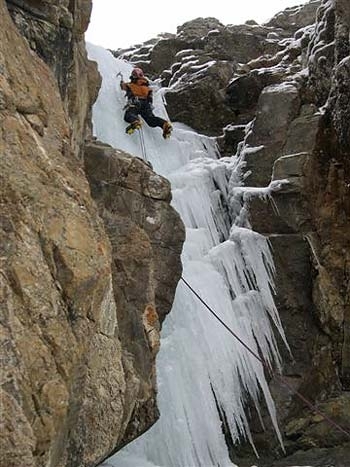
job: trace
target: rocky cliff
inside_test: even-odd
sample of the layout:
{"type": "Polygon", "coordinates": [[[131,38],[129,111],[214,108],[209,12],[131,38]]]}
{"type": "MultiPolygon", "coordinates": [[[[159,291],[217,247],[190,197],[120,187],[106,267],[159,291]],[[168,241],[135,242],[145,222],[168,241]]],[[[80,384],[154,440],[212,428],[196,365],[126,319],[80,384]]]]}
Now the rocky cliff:
{"type": "MultiPolygon", "coordinates": [[[[87,60],[83,35],[89,20],[91,1],[0,0],[1,242],[1,335],[3,360],[1,382],[1,465],[5,466],[94,466],[149,427],[157,418],[154,360],[159,346],[159,329],[172,301],[181,268],[179,257],[184,237],[183,225],[170,205],[170,184],[139,160],[93,140],[89,135],[90,111],[100,85],[96,65],[87,60]]],[[[291,353],[280,344],[284,359],[283,373],[288,389],[275,377],[270,378],[286,452],[282,451],[268,427],[264,431],[253,409],[250,413],[254,440],[261,457],[259,465],[267,467],[298,465],[349,467],[350,449],[348,436],[300,401],[292,389],[297,390],[344,430],[350,432],[350,314],[349,293],[350,261],[349,142],[350,6],[348,0],[312,0],[305,5],[287,9],[262,26],[250,21],[243,25],[224,25],[214,18],[199,18],[179,26],[177,34],[166,34],[130,49],[114,52],[142,66],[152,77],[162,77],[170,117],[217,138],[222,156],[240,155],[246,161],[246,185],[263,188],[273,180],[284,180],[283,189],[267,199],[243,197],[241,202],[249,205],[251,227],[269,237],[276,265],[276,299],[291,353]]],[[[242,467],[256,463],[250,445],[232,449],[232,458],[242,467]]]]}
{"type": "MultiPolygon", "coordinates": [[[[149,74],[161,77],[167,87],[166,100],[171,118],[185,123],[198,131],[217,137],[222,156],[236,153],[245,159],[246,184],[253,187],[265,187],[273,180],[285,180],[284,188],[266,200],[259,197],[241,199],[249,205],[251,227],[270,238],[276,264],[277,303],[291,350],[291,354],[281,346],[284,359],[283,376],[289,387],[284,387],[276,377],[271,378],[270,385],[276,401],[280,426],[284,436],[285,452],[280,449],[269,429],[263,430],[253,409],[251,419],[256,444],[261,457],[259,465],[268,467],[306,464],[321,467],[328,465],[344,467],[349,465],[350,453],[349,437],[294,395],[297,390],[336,424],[350,432],[349,361],[350,193],[349,149],[350,145],[349,115],[350,81],[350,3],[345,0],[313,0],[306,4],[285,10],[261,26],[250,20],[242,26],[224,25],[214,18],[199,18],[178,27],[177,34],[167,34],[127,50],[119,50],[114,53],[142,66],[149,74]]],[[[233,458],[241,467],[255,462],[250,447],[242,446],[241,450],[233,449],[233,458]]]]}
{"type": "Polygon", "coordinates": [[[1,341],[2,347],[1,388],[1,467],[72,466],[95,466],[113,452],[151,426],[157,418],[155,372],[155,359],[159,346],[159,333],[162,320],[169,311],[181,270],[180,256],[184,235],[183,225],[177,214],[170,206],[171,195],[168,181],[153,173],[149,167],[131,156],[89,139],[89,114],[98,90],[99,80],[95,64],[87,61],[83,34],[88,24],[91,1],[0,1],[0,51],[1,247],[1,341]],[[171,257],[165,254],[171,248],[171,257]]]}

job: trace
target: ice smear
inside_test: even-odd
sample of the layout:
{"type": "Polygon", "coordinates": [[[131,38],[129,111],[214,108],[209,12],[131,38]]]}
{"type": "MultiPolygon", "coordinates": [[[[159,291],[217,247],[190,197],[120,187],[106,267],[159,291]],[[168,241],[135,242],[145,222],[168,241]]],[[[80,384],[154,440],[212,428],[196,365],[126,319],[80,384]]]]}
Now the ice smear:
{"type": "MultiPolygon", "coordinates": [[[[244,197],[254,195],[254,189],[243,188],[244,156],[219,159],[215,140],[198,134],[186,126],[175,123],[171,140],[162,140],[160,128],[151,129],[144,125],[143,130],[148,159],[152,162],[155,171],[169,178],[172,186],[173,205],[181,215],[186,227],[186,240],[182,256],[184,277],[202,298],[255,354],[262,354],[268,366],[280,368],[281,362],[273,331],[274,327],[285,339],[273,298],[273,281],[274,269],[269,245],[265,238],[249,229],[244,197]]],[[[163,324],[161,346],[157,361],[158,401],[160,419],[149,431],[108,460],[108,465],[115,467],[232,467],[222,428],[223,418],[234,442],[247,438],[254,447],[246,414],[247,402],[252,401],[259,413],[259,401],[263,395],[278,437],[281,442],[274,405],[265,377],[263,364],[242,346],[208,311],[193,293],[180,280],[172,310],[163,324]]],[[[88,44],[89,57],[97,62],[103,81],[99,97],[93,109],[93,122],[94,134],[103,141],[137,156],[141,156],[138,135],[129,136],[124,134],[123,109],[125,102],[115,74],[122,72],[126,80],[130,74],[131,64],[114,58],[107,50],[88,44]]],[[[155,92],[155,113],[167,118],[163,92],[155,92]]],[[[264,195],[275,189],[269,186],[264,195]]]]}

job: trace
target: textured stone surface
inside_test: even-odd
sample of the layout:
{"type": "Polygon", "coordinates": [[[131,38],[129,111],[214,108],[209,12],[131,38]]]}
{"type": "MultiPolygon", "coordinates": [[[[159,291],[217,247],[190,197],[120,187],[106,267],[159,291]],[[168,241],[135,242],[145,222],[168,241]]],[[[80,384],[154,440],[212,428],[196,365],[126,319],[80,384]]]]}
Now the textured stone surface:
{"type": "Polygon", "coordinates": [[[287,8],[273,16],[265,25],[268,26],[282,29],[289,33],[289,37],[291,35],[299,29],[309,25],[315,22],[317,10],[322,2],[319,0],[312,0],[303,5],[287,8]]]}
{"type": "Polygon", "coordinates": [[[307,451],[300,450],[295,454],[286,459],[270,464],[262,465],[262,467],[290,467],[290,465],[311,465],[314,467],[323,467],[327,466],[346,467],[349,465],[349,456],[350,448],[348,444],[341,447],[326,449],[318,449],[312,448],[307,451]]]}
{"type": "MultiPolygon", "coordinates": [[[[0,334],[2,353],[1,380],[1,465],[8,467],[61,467],[94,466],[151,425],[157,417],[154,360],[159,347],[160,319],[169,311],[180,271],[180,255],[184,233],[178,217],[170,206],[169,183],[157,176],[140,161],[131,162],[130,157],[114,174],[126,183],[125,192],[114,207],[121,212],[101,218],[81,163],[76,155],[84,145],[85,128],[98,81],[97,73],[85,59],[85,50],[78,63],[73,53],[70,71],[74,76],[72,86],[82,85],[79,95],[70,88],[62,101],[61,71],[65,78],[60,45],[56,55],[48,42],[46,52],[53,55],[48,67],[30,48],[13,23],[4,0],[0,0],[0,140],[1,166],[0,177],[1,199],[1,317],[0,334]],[[168,225],[178,225],[178,235],[166,230],[168,225]],[[63,67],[57,76],[53,62],[63,67]],[[92,81],[85,76],[90,66],[92,81]],[[132,214],[141,216],[134,221],[132,214]]],[[[88,1],[84,10],[71,17],[65,2],[12,2],[11,6],[22,7],[28,34],[38,32],[39,23],[52,32],[69,26],[73,37],[80,37],[87,25],[88,1]]],[[[71,13],[85,4],[70,2],[71,13]]],[[[115,192],[106,186],[104,192],[109,199],[115,192]]]]}
{"type": "Polygon", "coordinates": [[[300,106],[300,99],[297,88],[293,85],[286,84],[285,86],[273,85],[264,89],[260,97],[257,108],[256,117],[252,131],[248,137],[246,142],[249,146],[258,149],[248,153],[245,158],[247,162],[247,170],[252,170],[252,173],[247,182],[255,186],[266,186],[270,182],[271,176],[271,168],[274,162],[282,153],[288,129],[291,122],[298,114],[300,106]]]}
{"type": "Polygon", "coordinates": [[[6,408],[2,435],[5,439],[2,451],[2,460],[7,466],[30,465],[92,465],[115,445],[124,414],[125,382],[111,282],[110,246],[89,191],[89,187],[80,166],[75,162],[70,149],[68,123],[52,73],[42,61],[30,52],[28,46],[17,33],[7,12],[5,4],[0,2],[1,65],[1,157],[2,229],[2,338],[5,351],[2,378],[2,387],[6,408]],[[109,366],[112,359],[116,365],[109,366]]]}
{"type": "Polygon", "coordinates": [[[92,5],[91,0],[65,0],[60,2],[43,0],[7,0],[6,2],[10,13],[21,34],[27,39],[29,45],[51,68],[57,80],[66,111],[68,112],[71,123],[71,142],[75,155],[81,157],[85,134],[88,123],[89,112],[100,84],[100,79],[95,65],[87,60],[84,38],[84,33],[88,27],[92,5]]]}
{"type": "MultiPolygon", "coordinates": [[[[319,237],[316,252],[321,266],[315,279],[314,298],[318,306],[319,316],[326,332],[330,332],[334,343],[334,351],[341,369],[340,376],[344,389],[348,389],[350,385],[349,358],[350,354],[349,347],[349,262],[350,230],[349,217],[350,209],[349,200],[350,190],[349,185],[350,175],[349,152],[350,140],[349,125],[347,116],[350,91],[345,82],[349,83],[350,71],[348,66],[350,51],[349,31],[350,27],[350,6],[348,2],[337,1],[331,11],[325,7],[320,10],[320,21],[328,34],[324,38],[325,42],[334,40],[334,69],[330,68],[327,73],[331,76],[331,87],[322,132],[319,136],[316,156],[312,168],[312,182],[308,192],[314,217],[314,225],[319,237]]],[[[317,78],[317,70],[312,70],[310,78],[312,84],[317,78]]]]}
{"type": "Polygon", "coordinates": [[[198,72],[195,80],[191,73],[183,78],[178,86],[166,93],[167,108],[170,119],[174,121],[180,121],[185,123],[191,127],[197,129],[206,134],[213,135],[220,133],[223,127],[234,119],[234,112],[224,103],[224,93],[226,85],[232,75],[232,65],[228,62],[212,64],[208,70],[204,60],[203,65],[203,72],[198,72]]]}
{"type": "MultiPolygon", "coordinates": [[[[308,78],[291,83],[288,72],[284,76],[285,84],[263,89],[256,107],[256,119],[250,127],[251,132],[246,139],[247,168],[254,172],[246,181],[253,186],[267,185],[271,179],[288,181],[266,202],[254,198],[250,204],[250,220],[255,229],[268,234],[273,248],[276,267],[277,303],[288,341],[292,351],[293,359],[284,351],[284,375],[291,387],[295,388],[329,417],[349,432],[349,341],[349,254],[350,248],[349,201],[349,154],[350,140],[348,119],[349,85],[349,50],[350,6],[348,2],[323,2],[317,14],[318,21],[309,39],[309,50],[304,59],[311,69],[308,78]],[[264,94],[271,88],[276,90],[280,100],[264,94]],[[295,97],[286,99],[285,94],[292,84],[295,97]],[[317,106],[327,104],[321,109],[317,106]]],[[[290,391],[285,389],[273,378],[270,385],[277,407],[280,425],[283,432],[286,455],[282,454],[268,429],[264,434],[253,415],[252,421],[262,466],[268,467],[298,465],[334,466],[341,467],[347,465],[350,453],[346,435],[333,427],[314,411],[309,409],[290,391]]],[[[243,447],[234,458],[241,467],[250,466],[254,461],[243,447]]]]}
{"type": "MultiPolygon", "coordinates": [[[[152,250],[149,260],[152,264],[151,268],[155,285],[151,288],[156,292],[154,299],[161,322],[169,311],[173,301],[174,289],[169,287],[175,277],[175,284],[181,274],[180,256],[185,233],[183,224],[176,211],[169,205],[171,198],[170,184],[167,180],[153,172],[143,160],[132,157],[121,151],[116,151],[109,147],[100,143],[90,143],[85,149],[85,167],[92,189],[92,194],[99,205],[103,205],[102,218],[106,210],[119,218],[114,222],[122,224],[130,218],[132,223],[148,237],[149,246],[152,250]]],[[[134,293],[136,300],[139,295],[137,289],[145,287],[144,280],[134,278],[134,292],[130,289],[130,293],[134,293]]],[[[133,279],[130,274],[129,280],[133,279]]]]}
{"type": "Polygon", "coordinates": [[[143,161],[100,143],[90,143],[85,149],[85,169],[89,179],[93,196],[97,203],[112,245],[113,277],[113,286],[117,310],[118,321],[123,350],[123,361],[127,363],[129,369],[127,378],[140,381],[138,392],[134,397],[133,415],[122,442],[128,442],[146,430],[157,418],[158,414],[155,397],[155,358],[159,348],[160,324],[170,310],[175,292],[175,287],[182,271],[180,255],[184,238],[184,227],[177,213],[169,204],[171,198],[170,185],[168,181],[153,172],[143,161]]]}
{"type": "Polygon", "coordinates": [[[334,52],[335,24],[335,10],[333,6],[333,2],[328,2],[322,1],[319,9],[317,13],[317,28],[311,40],[308,52],[307,62],[310,72],[308,83],[309,92],[313,94],[312,99],[320,106],[324,105],[328,97],[332,79],[332,72],[335,61],[334,52]]]}

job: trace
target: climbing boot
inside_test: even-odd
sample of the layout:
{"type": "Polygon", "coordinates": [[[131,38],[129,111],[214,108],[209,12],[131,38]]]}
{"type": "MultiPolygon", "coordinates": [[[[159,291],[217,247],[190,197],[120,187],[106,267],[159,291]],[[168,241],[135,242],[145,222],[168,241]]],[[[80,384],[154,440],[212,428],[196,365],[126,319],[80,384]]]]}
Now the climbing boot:
{"type": "Polygon", "coordinates": [[[137,120],[138,121],[133,122],[129,125],[126,128],[125,132],[130,135],[134,133],[135,131],[140,129],[141,127],[141,122],[137,120]]]}
{"type": "Polygon", "coordinates": [[[170,123],[166,121],[163,125],[163,138],[166,139],[170,137],[173,128],[171,124],[170,123]]]}

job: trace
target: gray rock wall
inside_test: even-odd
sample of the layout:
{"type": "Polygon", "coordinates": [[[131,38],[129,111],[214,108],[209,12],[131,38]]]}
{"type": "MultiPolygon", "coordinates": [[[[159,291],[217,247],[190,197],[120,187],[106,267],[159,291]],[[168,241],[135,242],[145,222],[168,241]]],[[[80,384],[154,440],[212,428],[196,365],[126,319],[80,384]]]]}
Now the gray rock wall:
{"type": "MultiPolygon", "coordinates": [[[[266,202],[254,199],[250,204],[252,226],[270,238],[276,263],[277,302],[293,358],[286,351],[283,374],[290,386],[295,388],[320,410],[346,431],[350,432],[349,367],[349,340],[348,335],[350,226],[349,221],[349,156],[350,138],[346,106],[349,92],[347,63],[349,59],[349,5],[342,2],[333,3],[324,1],[318,11],[316,27],[308,47],[307,62],[310,72],[303,80],[293,82],[286,76],[287,85],[264,88],[257,103],[256,116],[246,144],[259,150],[247,152],[247,168],[253,171],[246,184],[254,186],[265,186],[271,180],[285,180],[289,182],[266,202]],[[296,99],[286,99],[291,90],[296,99]]],[[[288,457],[284,461],[275,459],[286,456],[277,449],[275,456],[271,456],[273,441],[267,441],[269,435],[256,428],[258,441],[263,457],[261,464],[267,467],[305,463],[309,465],[346,467],[350,456],[350,448],[347,436],[305,405],[299,398],[272,379],[271,386],[277,405],[288,457]]],[[[245,467],[245,450],[237,457],[245,467]]]]}

